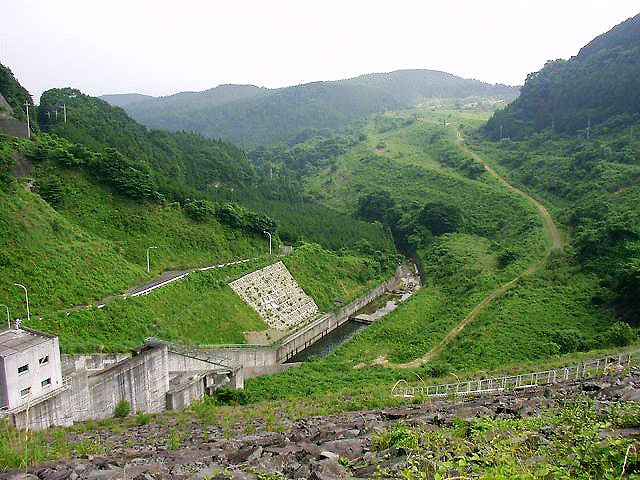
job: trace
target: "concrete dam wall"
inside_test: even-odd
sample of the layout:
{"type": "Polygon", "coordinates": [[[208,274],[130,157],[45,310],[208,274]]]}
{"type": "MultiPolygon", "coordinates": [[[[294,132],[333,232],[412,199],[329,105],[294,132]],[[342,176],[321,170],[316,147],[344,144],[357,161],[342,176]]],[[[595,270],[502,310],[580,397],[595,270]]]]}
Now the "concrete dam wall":
{"type": "Polygon", "coordinates": [[[243,378],[247,378],[276,373],[289,368],[292,364],[283,364],[289,359],[343,324],[356,312],[386,292],[395,288],[402,283],[403,274],[402,267],[398,267],[393,277],[337,311],[324,314],[298,330],[272,345],[262,345],[204,346],[197,348],[201,356],[215,358],[223,358],[231,365],[242,369],[243,378]]]}

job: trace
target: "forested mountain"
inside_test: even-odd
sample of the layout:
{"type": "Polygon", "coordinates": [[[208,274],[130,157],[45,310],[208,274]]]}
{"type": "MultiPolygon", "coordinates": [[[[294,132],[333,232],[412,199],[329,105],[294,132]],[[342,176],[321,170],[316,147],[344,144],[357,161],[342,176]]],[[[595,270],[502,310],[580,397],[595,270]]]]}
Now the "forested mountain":
{"type": "Polygon", "coordinates": [[[0,65],[0,92],[3,96],[8,104],[12,108],[12,112],[8,112],[14,117],[20,119],[26,118],[24,113],[23,106],[26,103],[33,106],[33,102],[30,93],[18,83],[10,69],[1,64],[0,65]]]}
{"type": "Polygon", "coordinates": [[[495,139],[502,124],[503,135],[510,138],[497,143],[487,154],[499,161],[513,179],[553,205],[560,220],[565,223],[571,235],[575,265],[581,269],[599,275],[601,291],[593,294],[594,303],[615,307],[619,315],[634,323],[640,323],[640,153],[640,140],[637,133],[640,128],[640,14],[593,40],[570,60],[551,62],[539,72],[530,75],[519,98],[492,117],[485,127],[485,134],[495,139]],[[589,131],[583,130],[590,120],[589,131]]]}
{"type": "MultiPolygon", "coordinates": [[[[121,170],[127,168],[139,178],[131,185],[132,174],[121,177],[124,187],[144,197],[156,192],[169,200],[175,200],[185,204],[197,197],[204,197],[220,203],[231,201],[245,206],[265,217],[276,218],[282,238],[287,242],[314,241],[332,249],[355,245],[362,238],[369,240],[374,247],[382,249],[392,248],[389,235],[384,232],[381,226],[353,220],[350,216],[310,203],[304,197],[296,181],[286,172],[274,175],[263,168],[258,172],[241,149],[225,141],[209,139],[199,134],[147,129],[127,116],[126,112],[99,99],[85,95],[75,89],[51,89],[42,95],[39,112],[43,130],[105,155],[110,159],[119,162],[121,170]],[[62,104],[66,106],[68,122],[64,122],[62,104]]],[[[68,153],[60,152],[63,157],[68,153]]]]}
{"type": "Polygon", "coordinates": [[[501,128],[503,137],[521,138],[533,132],[550,129],[555,132],[571,134],[606,121],[622,125],[637,121],[640,110],[640,14],[624,22],[596,38],[580,50],[579,54],[567,60],[549,61],[542,70],[529,75],[519,97],[502,111],[496,113],[488,123],[486,129],[489,134],[495,138],[499,137],[501,128]]]}
{"type": "MultiPolygon", "coordinates": [[[[464,79],[447,73],[427,70],[404,70],[394,72],[365,75],[346,80],[318,82],[278,89],[259,88],[249,85],[225,85],[201,92],[186,92],[167,97],[147,99],[123,106],[133,118],[150,127],[176,131],[194,131],[213,138],[220,138],[244,145],[271,144],[281,142],[299,142],[321,129],[338,128],[374,112],[409,107],[429,99],[439,98],[496,97],[511,99],[518,93],[516,88],[504,85],[491,85],[475,80],[464,79]]],[[[118,95],[102,97],[107,101],[118,102],[118,95]]]]}
{"type": "Polygon", "coordinates": [[[214,88],[199,92],[188,91],[161,97],[155,97],[138,94],[117,94],[100,96],[100,98],[115,106],[125,107],[136,103],[130,109],[137,112],[141,115],[151,116],[159,110],[173,110],[177,113],[181,112],[185,114],[192,109],[195,103],[200,103],[201,107],[209,107],[221,105],[232,101],[245,99],[265,94],[270,90],[250,85],[220,85],[214,88]]]}
{"type": "MultiPolygon", "coordinates": [[[[70,88],[50,90],[43,94],[38,112],[43,128],[29,139],[0,134],[0,276],[5,280],[0,292],[0,303],[8,305],[13,316],[20,316],[22,296],[14,294],[10,282],[19,281],[29,287],[32,321],[26,325],[61,335],[63,348],[75,351],[128,348],[158,330],[158,319],[164,318],[168,338],[181,334],[182,328],[174,329],[176,315],[190,311],[195,325],[209,320],[216,324],[207,329],[219,336],[215,341],[242,341],[242,332],[256,323],[246,322],[231,291],[225,291],[228,273],[205,282],[207,293],[181,292],[185,304],[173,311],[175,297],[169,306],[161,300],[142,315],[131,302],[118,304],[108,321],[92,319],[93,313],[76,307],[123,291],[165,271],[265,255],[269,252],[265,231],[273,233],[274,253],[280,249],[279,226],[265,213],[266,198],[258,196],[257,178],[243,152],[235,146],[193,134],[149,131],[128,117],[123,110],[70,88]],[[231,201],[216,190],[253,192],[261,213],[231,201]],[[148,248],[153,247],[150,274],[146,263],[148,248]],[[137,332],[131,318],[139,319],[137,332]]],[[[352,247],[338,255],[317,245],[295,250],[304,256],[304,251],[325,255],[355,280],[350,285],[371,282],[383,269],[392,270],[396,259],[392,244],[381,226],[360,222],[319,207],[304,211],[309,205],[299,205],[301,211],[289,223],[288,238],[313,240],[316,235],[322,240],[332,237],[332,248],[352,247]],[[368,239],[369,254],[353,247],[359,239],[368,239]],[[378,246],[387,253],[370,250],[378,246]]],[[[12,76],[9,88],[2,87],[1,95],[24,91],[12,76]]],[[[298,206],[287,202],[282,209],[296,210],[298,206]]],[[[262,258],[258,266],[271,262],[273,258],[262,258]]]]}
{"type": "Polygon", "coordinates": [[[51,89],[43,93],[40,102],[40,123],[44,130],[99,151],[109,147],[117,149],[121,154],[141,164],[150,166],[164,177],[158,185],[162,193],[172,192],[172,196],[180,196],[181,184],[189,185],[198,189],[234,189],[250,187],[255,184],[255,175],[253,167],[242,150],[231,144],[222,141],[209,139],[194,133],[173,133],[157,130],[149,130],[133,120],[120,108],[111,106],[105,101],[85,95],[76,89],[51,89]],[[63,120],[62,104],[66,106],[67,122],[63,120]]]}

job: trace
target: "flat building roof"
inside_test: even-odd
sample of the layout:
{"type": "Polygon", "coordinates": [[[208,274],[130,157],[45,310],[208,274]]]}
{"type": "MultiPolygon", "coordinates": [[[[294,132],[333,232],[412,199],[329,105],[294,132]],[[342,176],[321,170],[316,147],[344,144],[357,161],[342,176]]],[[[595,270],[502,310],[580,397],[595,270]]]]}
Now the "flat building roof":
{"type": "Polygon", "coordinates": [[[19,329],[10,329],[6,328],[0,332],[0,357],[7,357],[48,341],[53,337],[28,329],[21,328],[19,329]]]}

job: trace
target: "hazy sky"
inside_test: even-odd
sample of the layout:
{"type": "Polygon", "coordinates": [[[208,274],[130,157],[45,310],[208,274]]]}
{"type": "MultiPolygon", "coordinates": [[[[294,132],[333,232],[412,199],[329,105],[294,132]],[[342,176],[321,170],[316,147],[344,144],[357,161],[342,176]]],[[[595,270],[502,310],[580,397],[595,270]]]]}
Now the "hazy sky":
{"type": "Polygon", "coordinates": [[[278,87],[318,80],[346,78],[365,73],[411,68],[435,69],[494,83],[522,84],[527,74],[541,68],[546,60],[571,57],[587,41],[640,11],[638,0],[535,0],[377,1],[233,0],[229,1],[177,0],[0,0],[0,62],[10,67],[21,83],[32,93],[37,104],[41,91],[52,87],[73,86],[90,95],[135,92],[162,96],[184,90],[202,90],[224,83],[250,83],[261,86],[278,87]]]}

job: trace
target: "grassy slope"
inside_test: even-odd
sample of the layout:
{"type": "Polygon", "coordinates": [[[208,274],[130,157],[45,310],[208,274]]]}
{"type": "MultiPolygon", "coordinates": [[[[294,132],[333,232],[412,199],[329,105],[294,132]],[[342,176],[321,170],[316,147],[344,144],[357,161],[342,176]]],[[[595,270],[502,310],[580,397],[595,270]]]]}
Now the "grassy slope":
{"type": "MultiPolygon", "coordinates": [[[[233,292],[228,283],[241,276],[274,262],[274,257],[265,256],[251,262],[191,274],[185,279],[163,287],[145,296],[117,300],[100,309],[90,307],[69,313],[51,313],[30,323],[34,327],[60,336],[61,348],[68,353],[102,351],[125,351],[138,345],[147,337],[154,336],[162,339],[185,343],[213,344],[224,343],[245,343],[243,332],[266,330],[267,324],[233,292]]],[[[364,258],[347,255],[339,256],[314,245],[304,245],[283,259],[305,291],[315,299],[323,312],[334,307],[333,299],[351,300],[383,280],[390,274],[389,270],[372,272],[364,258]]]]}
{"type": "Polygon", "coordinates": [[[252,262],[191,274],[185,279],[168,285],[145,296],[117,300],[100,309],[91,307],[68,314],[60,313],[48,315],[39,320],[31,320],[35,328],[53,333],[59,336],[62,350],[67,353],[103,351],[112,352],[125,351],[140,345],[146,337],[154,336],[163,339],[186,343],[244,343],[242,332],[267,329],[266,325],[254,310],[243,302],[227,284],[235,279],[270,262],[266,257],[252,262]]]}
{"type": "MultiPolygon", "coordinates": [[[[9,284],[16,280],[30,288],[32,314],[37,315],[62,309],[124,291],[129,287],[156,276],[160,271],[187,266],[255,256],[265,249],[265,239],[222,226],[213,220],[197,224],[173,207],[128,201],[109,189],[93,183],[81,174],[54,170],[64,180],[65,192],[63,204],[55,211],[37,195],[26,191],[22,185],[15,187],[12,193],[0,192],[0,207],[5,225],[0,238],[3,248],[1,272],[8,288],[0,291],[0,302],[8,304],[13,312],[22,312],[21,297],[9,284]],[[147,275],[145,249],[152,245],[160,247],[152,252],[152,272],[147,275]]],[[[40,173],[37,169],[34,173],[36,181],[40,173]]]]}
{"type": "MultiPolygon", "coordinates": [[[[595,278],[574,271],[562,254],[555,256],[549,267],[532,276],[526,277],[507,295],[496,300],[475,320],[429,365],[407,372],[391,368],[353,369],[354,365],[370,362],[383,355],[393,362],[405,362],[421,356],[432,347],[492,289],[514,277],[543,255],[546,245],[541,221],[533,207],[485,174],[477,180],[471,180],[437,163],[437,152],[424,140],[442,120],[442,115],[448,115],[451,123],[465,122],[476,126],[481,116],[452,112],[418,112],[418,121],[408,127],[377,133],[374,121],[366,129],[368,140],[340,158],[336,174],[325,179],[319,175],[308,180],[307,188],[335,208],[351,209],[357,199],[351,192],[367,193],[384,185],[398,201],[443,199],[459,206],[465,217],[465,232],[445,235],[418,252],[427,276],[427,284],[413,298],[380,321],[356,335],[353,340],[331,355],[276,376],[248,381],[248,387],[256,398],[273,398],[317,392],[392,383],[399,378],[413,378],[415,372],[424,377],[454,368],[458,370],[473,370],[540,358],[558,353],[557,346],[550,345],[556,331],[579,330],[586,339],[593,340],[611,324],[611,313],[591,305],[589,293],[595,286],[595,278]],[[498,268],[498,255],[506,246],[515,253],[515,259],[504,268],[498,268]],[[386,145],[383,152],[377,147],[381,141],[386,145]]],[[[455,140],[454,129],[450,128],[446,138],[452,145],[455,140]]]]}
{"type": "Polygon", "coordinates": [[[110,240],[129,262],[146,267],[146,247],[157,246],[152,252],[151,276],[163,271],[250,257],[267,251],[268,245],[263,236],[244,232],[224,226],[213,220],[195,222],[184,215],[178,207],[133,202],[107,189],[97,186],[81,174],[68,171],[64,173],[66,191],[64,201],[58,210],[63,216],[92,234],[110,240]]]}
{"type": "Polygon", "coordinates": [[[68,221],[65,217],[56,212],[36,194],[26,191],[22,186],[15,185],[12,192],[0,191],[0,275],[3,287],[0,291],[0,302],[9,305],[13,317],[24,315],[23,293],[12,285],[13,281],[23,283],[30,289],[31,308],[34,315],[85,301],[123,289],[130,284],[145,279],[145,273],[141,266],[128,262],[120,253],[112,242],[91,234],[68,221]]]}
{"type": "Polygon", "coordinates": [[[347,303],[372,289],[390,276],[393,272],[393,261],[381,266],[368,259],[353,255],[339,255],[333,252],[327,251],[314,244],[307,244],[295,250],[294,254],[285,257],[283,261],[303,290],[314,298],[320,310],[324,312],[334,309],[340,304],[347,303]]]}

